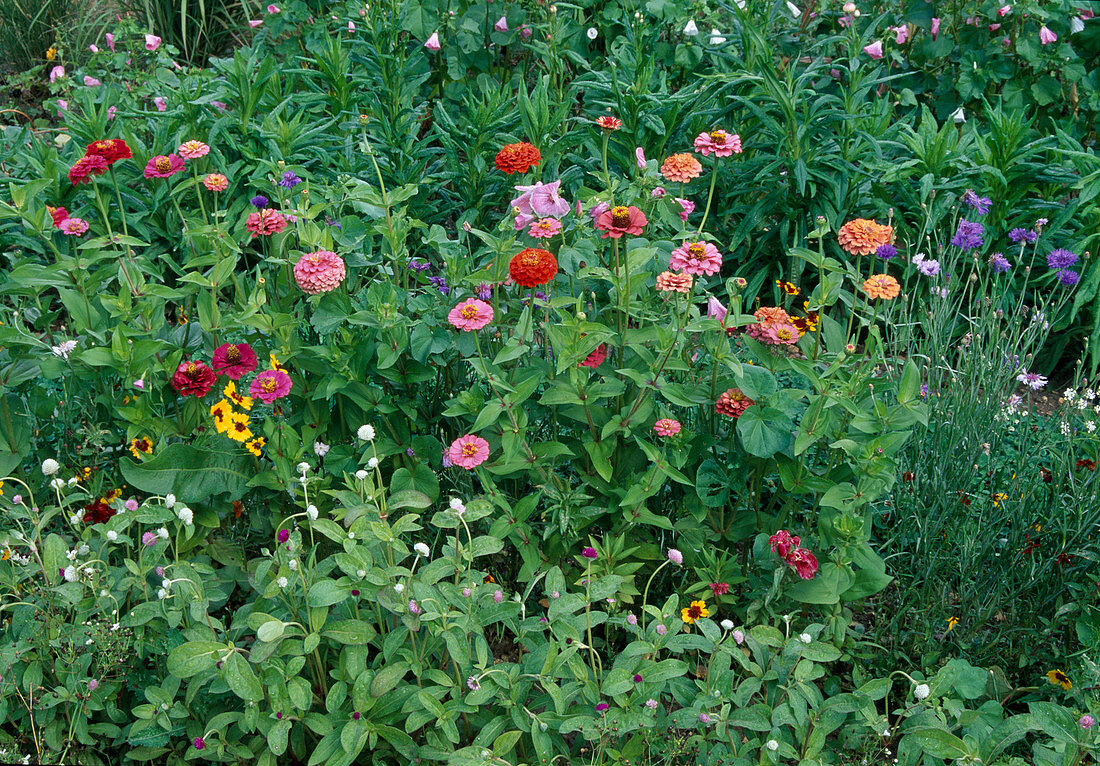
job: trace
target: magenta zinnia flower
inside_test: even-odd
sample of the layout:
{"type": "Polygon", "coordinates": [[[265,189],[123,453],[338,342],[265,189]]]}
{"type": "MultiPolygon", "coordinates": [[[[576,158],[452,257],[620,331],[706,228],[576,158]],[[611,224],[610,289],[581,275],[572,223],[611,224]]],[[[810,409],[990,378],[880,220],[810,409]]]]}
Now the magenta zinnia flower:
{"type": "Polygon", "coordinates": [[[218,347],[213,353],[212,368],[219,374],[224,374],[233,380],[239,380],[242,376],[251,372],[257,367],[257,356],[248,344],[243,343],[239,344],[226,343],[218,347]]]}
{"type": "Polygon", "coordinates": [[[701,133],[694,139],[694,147],[696,151],[704,156],[708,156],[713,153],[718,157],[725,157],[735,153],[742,153],[742,147],[741,140],[738,134],[731,134],[723,130],[719,129],[708,133],[701,133]]]}
{"type": "Polygon", "coordinates": [[[294,267],[294,274],[297,284],[304,292],[315,295],[332,291],[341,284],[346,275],[346,268],[343,260],[332,251],[320,250],[302,256],[294,267]]]}
{"type": "Polygon", "coordinates": [[[670,262],[670,268],[683,271],[688,274],[699,275],[713,275],[720,270],[722,263],[722,256],[714,245],[707,242],[700,241],[696,242],[686,242],[672,252],[670,262]]]}
{"type": "Polygon", "coordinates": [[[453,326],[466,332],[478,330],[487,325],[493,318],[493,309],[489,304],[478,299],[470,298],[454,307],[448,314],[448,320],[453,326]]]}
{"type": "Polygon", "coordinates": [[[144,178],[151,178],[156,177],[161,178],[167,178],[184,170],[185,166],[184,160],[177,154],[172,153],[168,155],[159,155],[150,159],[144,170],[144,178]]]}
{"type": "Polygon", "coordinates": [[[61,222],[58,228],[66,235],[80,236],[89,230],[89,224],[81,218],[67,218],[61,222]]]}
{"type": "Polygon", "coordinates": [[[489,445],[487,441],[475,435],[469,434],[456,439],[450,446],[447,455],[452,463],[466,470],[471,470],[486,461],[489,455],[489,445]]]}
{"type": "Polygon", "coordinates": [[[659,436],[666,437],[670,437],[676,435],[681,429],[681,424],[676,420],[665,418],[657,421],[654,425],[654,430],[659,436]]]}
{"type": "Polygon", "coordinates": [[[292,385],[289,375],[281,370],[265,370],[254,378],[249,389],[250,395],[260,399],[266,403],[270,403],[287,395],[291,389],[292,385]]]}

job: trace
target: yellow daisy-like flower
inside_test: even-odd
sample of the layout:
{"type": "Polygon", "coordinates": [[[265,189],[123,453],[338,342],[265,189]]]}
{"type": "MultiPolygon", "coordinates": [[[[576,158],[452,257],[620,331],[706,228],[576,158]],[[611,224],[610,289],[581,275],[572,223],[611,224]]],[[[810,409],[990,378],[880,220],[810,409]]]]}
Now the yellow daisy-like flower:
{"type": "Polygon", "coordinates": [[[949,616],[946,620],[948,626],[946,631],[949,632],[954,629],[960,620],[954,616],[949,616]]]}
{"type": "Polygon", "coordinates": [[[259,437],[245,443],[245,447],[249,452],[258,457],[262,455],[261,451],[266,443],[266,439],[263,437],[259,437]]]}
{"type": "Polygon", "coordinates": [[[46,53],[46,59],[51,62],[55,60],[57,56],[57,50],[55,46],[51,46],[46,53]]]}
{"type": "Polygon", "coordinates": [[[234,413],[230,415],[228,428],[226,434],[230,438],[239,442],[244,442],[253,439],[254,435],[249,428],[249,416],[242,414],[234,413]]]}
{"type": "Polygon", "coordinates": [[[1046,676],[1050,684],[1060,686],[1067,691],[1071,690],[1073,685],[1070,679],[1061,669],[1049,671],[1046,676]]]}
{"type": "Polygon", "coordinates": [[[11,550],[6,547],[0,553],[0,561],[6,561],[11,559],[11,550]]]}
{"type": "Polygon", "coordinates": [[[996,493],[992,496],[994,507],[999,507],[1000,503],[1007,499],[1007,493],[996,493]]]}
{"type": "Polygon", "coordinates": [[[272,352],[269,355],[269,361],[270,369],[275,370],[281,371],[289,373],[288,369],[280,363],[276,356],[272,352]]]}
{"type": "Polygon", "coordinates": [[[682,609],[682,621],[689,625],[693,624],[699,619],[705,618],[709,616],[709,612],[706,605],[705,601],[700,600],[691,602],[690,606],[682,609]]]}
{"type": "Polygon", "coordinates": [[[252,397],[247,396],[237,393],[234,381],[230,380],[225,387],[223,391],[224,396],[231,400],[243,409],[250,410],[253,405],[253,401],[252,397]]]}
{"type": "Polygon", "coordinates": [[[780,280],[776,280],[777,285],[781,288],[783,292],[790,296],[797,296],[800,292],[799,288],[792,283],[780,280]]]}
{"type": "Polygon", "coordinates": [[[228,400],[222,399],[210,407],[210,413],[214,420],[217,433],[225,433],[229,430],[231,419],[235,415],[228,400]]]}
{"type": "Polygon", "coordinates": [[[140,460],[142,454],[151,454],[153,450],[153,442],[149,439],[142,437],[132,439],[129,446],[129,450],[133,454],[135,458],[140,460]]]}

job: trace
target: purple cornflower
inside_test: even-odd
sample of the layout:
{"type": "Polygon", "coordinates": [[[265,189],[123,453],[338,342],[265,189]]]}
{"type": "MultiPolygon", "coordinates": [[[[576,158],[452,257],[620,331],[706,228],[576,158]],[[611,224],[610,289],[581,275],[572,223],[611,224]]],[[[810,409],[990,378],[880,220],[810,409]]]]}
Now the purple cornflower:
{"type": "Polygon", "coordinates": [[[962,198],[964,203],[975,211],[979,215],[984,215],[988,213],[992,204],[992,199],[978,196],[973,190],[967,189],[962,198]]]}
{"type": "Polygon", "coordinates": [[[289,530],[285,529],[280,529],[277,534],[277,538],[279,543],[285,543],[289,538],[289,530]]]}
{"type": "Polygon", "coordinates": [[[1024,370],[1016,377],[1017,381],[1026,385],[1034,390],[1038,390],[1044,387],[1048,383],[1047,378],[1036,373],[1030,372],[1024,370]]]}
{"type": "Polygon", "coordinates": [[[284,188],[290,189],[302,182],[302,179],[297,176],[293,171],[288,170],[283,173],[282,179],[278,183],[278,185],[284,188]]]}
{"type": "Polygon", "coordinates": [[[999,252],[994,254],[989,258],[989,263],[991,266],[994,274],[999,274],[1007,272],[1010,268],[1010,262],[999,252]]]}
{"type": "Polygon", "coordinates": [[[477,677],[473,676],[469,676],[467,679],[467,687],[472,691],[478,691],[481,687],[477,677]]]}
{"type": "Polygon", "coordinates": [[[875,253],[876,257],[883,260],[888,260],[896,256],[898,252],[897,248],[893,245],[888,243],[879,246],[875,253]]]}
{"type": "Polygon", "coordinates": [[[938,260],[932,259],[923,259],[916,264],[919,272],[926,276],[934,276],[940,272],[941,266],[938,260]]]}
{"type": "Polygon", "coordinates": [[[1032,230],[1018,227],[1011,230],[1008,235],[1009,239],[1014,243],[1018,244],[1023,242],[1032,243],[1036,242],[1038,237],[1037,233],[1032,230]]]}
{"type": "Polygon", "coordinates": [[[1056,248],[1049,253],[1047,257],[1047,264],[1050,269],[1065,269],[1077,263],[1079,259],[1077,255],[1067,249],[1061,248],[1056,248]]]}
{"type": "Polygon", "coordinates": [[[407,265],[409,269],[422,272],[430,269],[431,267],[430,263],[424,261],[420,261],[416,259],[411,259],[407,265]]]}
{"type": "Polygon", "coordinates": [[[596,712],[600,712],[601,713],[606,711],[609,709],[609,705],[606,703],[598,703],[595,708],[596,712]]]}
{"type": "Polygon", "coordinates": [[[926,399],[930,393],[930,388],[928,384],[925,383],[920,385],[920,395],[922,399],[926,399]]]}
{"type": "Polygon", "coordinates": [[[964,250],[969,250],[981,247],[984,243],[983,235],[984,233],[984,227],[979,222],[971,222],[965,219],[961,219],[956,232],[951,241],[951,245],[964,250]]]}
{"type": "Polygon", "coordinates": [[[408,448],[407,447],[406,453],[408,457],[415,457],[415,453],[412,447],[408,448]]]}
{"type": "Polygon", "coordinates": [[[478,284],[477,293],[478,298],[483,301],[489,301],[492,297],[492,289],[489,284],[485,283],[478,284]]]}
{"type": "Polygon", "coordinates": [[[449,294],[449,288],[443,276],[430,276],[429,280],[438,290],[441,294],[445,295],[449,294]]]}
{"type": "Polygon", "coordinates": [[[587,547],[582,550],[582,555],[583,557],[595,560],[598,556],[597,551],[591,547],[587,547]]]}
{"type": "Polygon", "coordinates": [[[1065,286],[1072,286],[1077,284],[1081,276],[1077,272],[1070,269],[1057,270],[1056,274],[1061,284],[1065,286]]]}
{"type": "Polygon", "coordinates": [[[267,206],[269,201],[268,198],[262,195],[258,195],[253,197],[250,201],[253,206],[259,209],[263,209],[267,206]]]}

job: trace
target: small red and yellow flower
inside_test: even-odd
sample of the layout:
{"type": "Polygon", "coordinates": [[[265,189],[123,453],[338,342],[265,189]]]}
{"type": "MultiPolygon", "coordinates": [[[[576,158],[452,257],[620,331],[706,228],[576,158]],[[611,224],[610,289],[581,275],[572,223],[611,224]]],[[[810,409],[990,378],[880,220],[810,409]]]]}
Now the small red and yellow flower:
{"type": "Polygon", "coordinates": [[[231,420],[234,415],[234,412],[228,400],[222,399],[210,407],[210,413],[214,420],[216,431],[219,433],[227,433],[230,427],[231,420]]]}
{"type": "Polygon", "coordinates": [[[800,291],[798,287],[792,283],[777,279],[776,283],[781,289],[785,293],[790,296],[795,296],[799,295],[800,291]]]}
{"type": "Polygon", "coordinates": [[[135,459],[141,459],[141,454],[151,454],[153,451],[153,443],[150,439],[143,437],[139,437],[131,440],[129,447],[130,452],[134,455],[135,459]]]}
{"type": "Polygon", "coordinates": [[[609,131],[613,131],[621,128],[623,123],[619,118],[609,115],[603,115],[595,119],[596,124],[605,130],[609,131]]]}
{"type": "Polygon", "coordinates": [[[682,621],[689,625],[693,624],[698,620],[709,616],[709,611],[704,600],[692,601],[689,607],[682,608],[682,621]]]}
{"type": "Polygon", "coordinates": [[[1073,685],[1071,680],[1069,678],[1061,669],[1050,670],[1046,675],[1049,683],[1053,685],[1060,686],[1067,691],[1071,690],[1073,685]]]}
{"type": "Polygon", "coordinates": [[[249,452],[258,457],[262,454],[261,450],[266,445],[266,439],[261,436],[246,442],[244,446],[249,452]]]}
{"type": "Polygon", "coordinates": [[[226,434],[229,438],[242,443],[253,439],[254,435],[249,428],[249,424],[250,420],[247,414],[240,413],[232,413],[229,417],[229,425],[226,434]]]}
{"type": "Polygon", "coordinates": [[[252,397],[247,396],[237,393],[234,381],[230,380],[223,390],[223,394],[227,399],[232,401],[243,409],[250,410],[253,405],[253,401],[252,397]]]}

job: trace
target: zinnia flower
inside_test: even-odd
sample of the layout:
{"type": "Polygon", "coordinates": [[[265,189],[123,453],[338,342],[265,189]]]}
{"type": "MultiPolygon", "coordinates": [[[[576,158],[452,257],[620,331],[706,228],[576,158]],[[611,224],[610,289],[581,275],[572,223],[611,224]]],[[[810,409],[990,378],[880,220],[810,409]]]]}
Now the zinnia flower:
{"type": "Polygon", "coordinates": [[[239,380],[242,376],[251,372],[256,369],[258,363],[256,354],[249,345],[244,343],[238,344],[227,343],[218,347],[214,352],[212,362],[213,369],[219,374],[224,374],[232,380],[239,380]]]}
{"type": "Polygon", "coordinates": [[[772,551],[782,557],[786,557],[789,551],[799,546],[800,542],[800,537],[791,535],[787,530],[779,530],[769,538],[769,543],[772,551]]]}
{"type": "Polygon", "coordinates": [[[755,401],[745,395],[741,389],[737,388],[731,388],[721,394],[715,405],[715,410],[720,414],[737,419],[749,407],[755,404],[755,401]]]}
{"type": "Polygon", "coordinates": [[[73,165],[68,174],[68,178],[73,186],[87,182],[92,175],[101,175],[106,171],[109,166],[109,162],[102,157],[97,155],[85,155],[73,165]]]}
{"type": "Polygon", "coordinates": [[[280,370],[265,370],[257,375],[253,380],[249,389],[251,396],[258,398],[266,403],[270,403],[287,395],[291,389],[292,382],[288,374],[280,370]]]}
{"type": "Polygon", "coordinates": [[[701,133],[694,139],[694,147],[696,151],[704,156],[708,156],[713,153],[718,157],[725,157],[735,153],[742,153],[742,147],[741,140],[738,134],[731,134],[719,129],[706,133],[701,133]]]}
{"type": "Polygon", "coordinates": [[[509,275],[514,282],[524,287],[533,288],[547,283],[553,279],[558,270],[558,264],[553,254],[546,250],[534,248],[526,248],[514,256],[509,263],[509,275]]]}
{"type": "Polygon", "coordinates": [[[110,165],[119,160],[124,159],[132,158],[132,152],[124,140],[115,138],[113,139],[103,139],[93,142],[87,146],[85,156],[97,156],[101,157],[110,165]]]}
{"type": "Polygon", "coordinates": [[[496,168],[507,174],[527,172],[531,167],[538,165],[541,160],[541,155],[538,149],[529,143],[525,142],[505,145],[497,154],[494,163],[496,168]]]}
{"type": "Polygon", "coordinates": [[[304,292],[314,295],[330,292],[340,285],[346,276],[346,268],[343,260],[334,252],[326,250],[321,250],[310,253],[304,254],[295,265],[293,270],[296,282],[304,292]]]}
{"type": "Polygon", "coordinates": [[[749,336],[758,341],[766,343],[773,343],[778,342],[777,337],[769,337],[769,330],[774,327],[781,326],[794,326],[792,319],[786,311],[778,307],[761,307],[754,312],[757,323],[749,325],[746,331],[749,336]]]}
{"type": "Polygon", "coordinates": [[[622,121],[616,117],[608,115],[603,115],[595,119],[596,124],[605,130],[610,131],[616,130],[622,127],[622,121]]]}
{"type": "Polygon", "coordinates": [[[69,217],[68,211],[63,207],[54,207],[47,205],[47,209],[50,215],[55,228],[60,228],[61,223],[68,219],[69,217]]]}
{"type": "Polygon", "coordinates": [[[531,223],[528,233],[532,238],[551,238],[558,234],[562,227],[561,222],[554,218],[544,218],[531,223]]]}
{"type": "Polygon", "coordinates": [[[876,251],[881,245],[890,243],[893,238],[893,231],[891,226],[877,224],[874,220],[864,219],[854,219],[844,224],[838,232],[838,241],[843,250],[853,255],[867,255],[876,251]]]}
{"type": "Polygon", "coordinates": [[[863,288],[869,297],[875,299],[883,299],[890,300],[897,297],[900,292],[900,285],[894,277],[887,274],[876,274],[864,281],[863,288]]]}
{"type": "Polygon", "coordinates": [[[479,330],[486,326],[493,319],[494,313],[492,307],[487,303],[475,298],[470,298],[454,307],[448,314],[448,320],[453,326],[466,332],[479,330]]]}
{"type": "Polygon", "coordinates": [[[668,292],[674,291],[686,294],[690,292],[693,281],[692,277],[688,274],[677,274],[670,271],[665,271],[658,275],[656,279],[656,286],[659,291],[668,292]]]}
{"type": "Polygon", "coordinates": [[[489,445],[487,441],[475,435],[469,434],[456,439],[450,446],[446,454],[452,463],[466,470],[471,470],[486,461],[489,455],[489,445]]]}
{"type": "Polygon", "coordinates": [[[150,178],[156,177],[161,178],[167,178],[185,169],[185,161],[178,155],[173,153],[168,155],[159,155],[150,159],[144,170],[144,178],[150,178]]]}
{"type": "Polygon", "coordinates": [[[665,160],[661,167],[660,172],[668,181],[685,183],[700,176],[702,169],[702,165],[693,155],[685,153],[672,154],[665,160]]]}
{"type": "Polygon", "coordinates": [[[183,361],[178,367],[171,380],[171,384],[181,397],[192,396],[200,398],[206,395],[212,388],[216,380],[216,376],[213,370],[201,361],[183,361]]]}
{"type": "Polygon", "coordinates": [[[438,32],[433,32],[424,44],[425,47],[433,51],[439,51],[441,48],[441,44],[439,39],[438,32]]]}
{"type": "Polygon", "coordinates": [[[604,231],[603,238],[610,237],[616,239],[626,234],[637,235],[641,234],[643,227],[648,223],[645,214],[635,206],[617,206],[602,213],[596,221],[595,226],[598,230],[604,231]]]}
{"type": "Polygon", "coordinates": [[[709,611],[706,605],[705,601],[698,600],[692,601],[689,607],[682,608],[682,621],[689,625],[693,624],[698,620],[709,616],[709,611]]]}
{"type": "MultiPolygon", "coordinates": [[[[513,188],[522,193],[509,203],[510,207],[521,215],[525,226],[533,218],[560,218],[569,212],[569,204],[560,194],[560,179],[547,184],[537,182],[532,185],[518,185],[513,188]]],[[[523,227],[517,225],[517,230],[523,227]]]]}
{"type": "Polygon", "coordinates": [[[177,152],[181,157],[188,160],[197,159],[207,155],[211,148],[205,143],[195,140],[191,140],[182,144],[178,147],[177,152]]]}
{"type": "Polygon", "coordinates": [[[685,242],[671,252],[670,268],[681,270],[689,274],[700,275],[713,275],[720,270],[722,263],[722,256],[715,245],[708,242],[698,241],[696,242],[685,242]]]}
{"type": "Polygon", "coordinates": [[[875,42],[864,47],[863,51],[874,60],[878,60],[883,58],[883,44],[881,40],[876,40],[875,42]]]}
{"type": "Polygon", "coordinates": [[[212,192],[221,192],[226,190],[228,186],[228,180],[226,176],[218,173],[210,173],[203,180],[203,184],[205,188],[212,192]]]}
{"type": "Polygon", "coordinates": [[[597,348],[592,351],[584,360],[579,363],[579,366],[585,366],[593,369],[599,366],[608,357],[608,352],[606,344],[600,344],[597,348]]]}
{"type": "Polygon", "coordinates": [[[68,218],[61,222],[59,228],[64,234],[72,236],[80,236],[87,232],[89,228],[89,224],[81,218],[68,218]]]}
{"type": "Polygon", "coordinates": [[[273,209],[267,208],[248,215],[246,226],[246,230],[252,233],[253,237],[264,235],[270,235],[278,233],[285,229],[288,222],[282,214],[273,209]]]}
{"type": "Polygon", "coordinates": [[[679,433],[682,427],[680,423],[673,419],[664,418],[657,421],[654,425],[654,430],[659,436],[666,437],[670,437],[679,433]]]}

